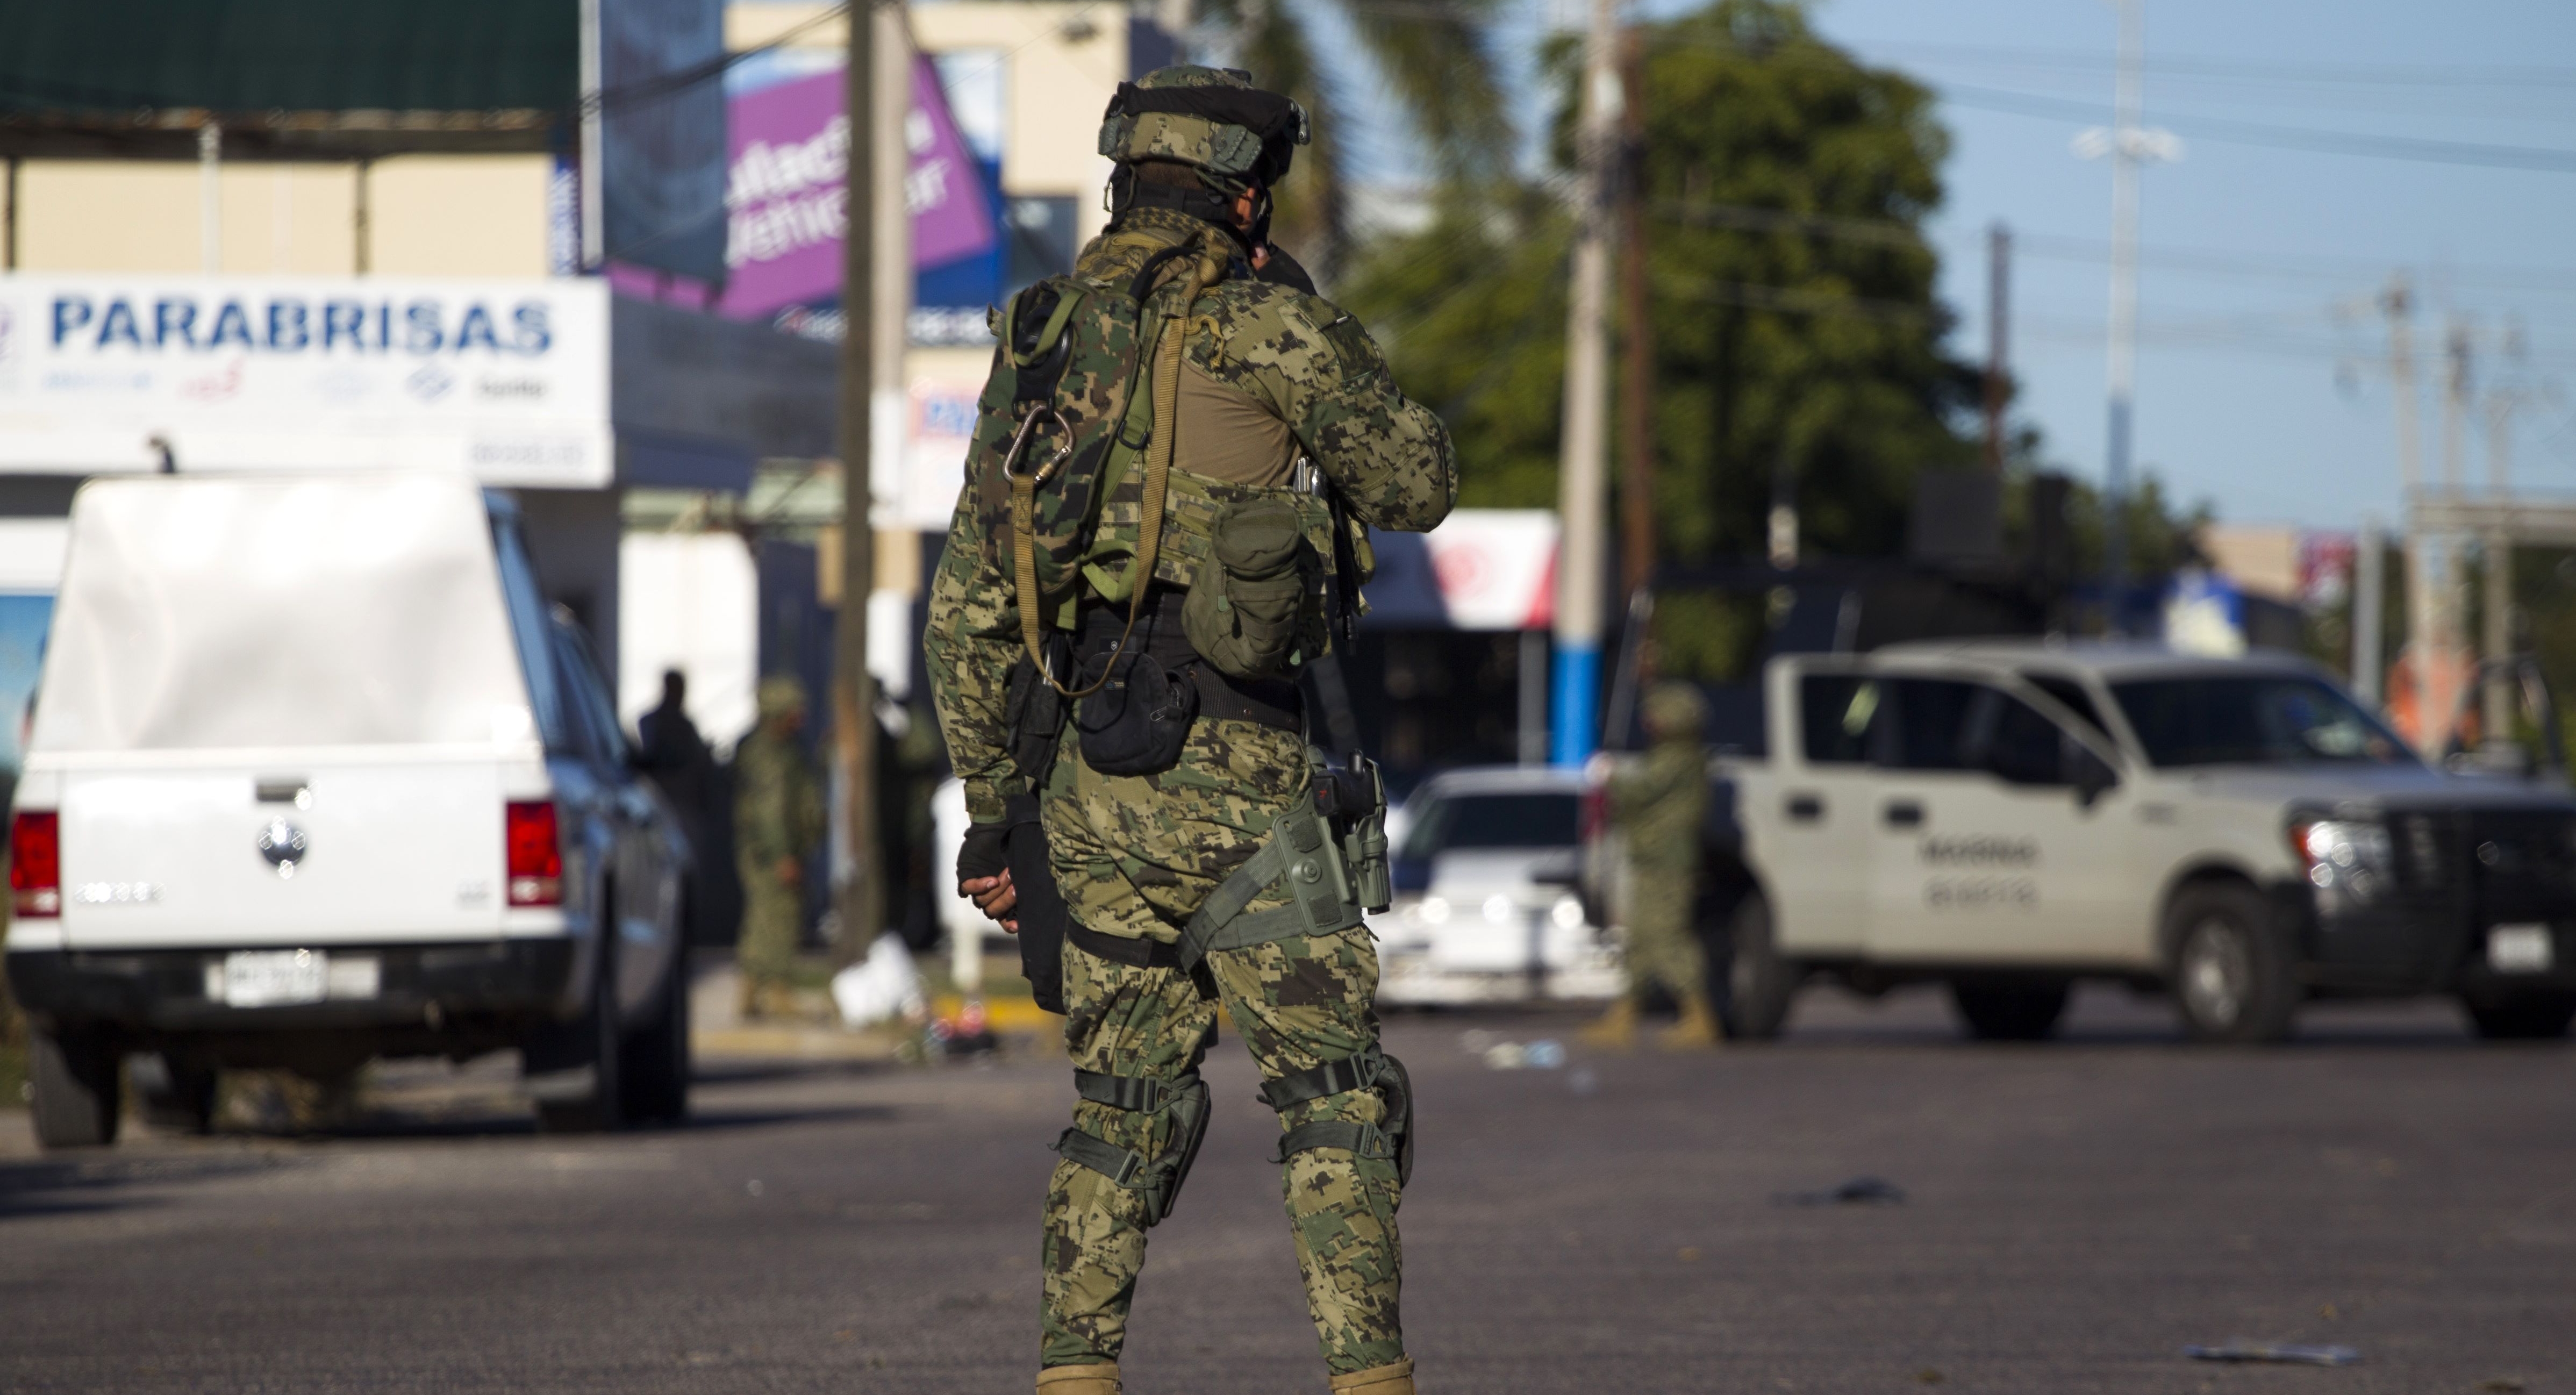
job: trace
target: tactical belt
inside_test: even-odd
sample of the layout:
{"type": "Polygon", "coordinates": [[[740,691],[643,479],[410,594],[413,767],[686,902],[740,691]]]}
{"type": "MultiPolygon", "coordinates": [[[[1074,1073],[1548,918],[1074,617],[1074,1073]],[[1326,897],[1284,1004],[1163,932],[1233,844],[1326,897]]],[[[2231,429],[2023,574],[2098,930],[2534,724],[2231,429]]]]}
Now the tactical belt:
{"type": "MultiPolygon", "coordinates": [[[[1199,693],[1199,717],[1249,722],[1287,732],[1304,732],[1303,695],[1294,679],[1237,680],[1220,672],[1191,648],[1183,626],[1184,593],[1157,583],[1136,628],[1137,637],[1132,646],[1170,670],[1188,673],[1199,693]]],[[[1119,612],[1106,606],[1088,606],[1084,610],[1074,648],[1074,672],[1083,673],[1127,639],[1119,612]]]]}
{"type": "Polygon", "coordinates": [[[1324,936],[1363,925],[1364,911],[1354,892],[1338,843],[1310,799],[1303,798],[1274,817],[1273,833],[1247,862],[1223,880],[1184,926],[1178,943],[1179,966],[1192,970],[1210,951],[1243,948],[1298,936],[1324,936]],[[1246,907],[1276,886],[1286,891],[1290,905],[1252,913],[1246,907]]]}
{"type": "Polygon", "coordinates": [[[1071,943],[1096,957],[1134,967],[1147,968],[1177,967],[1179,963],[1178,946],[1172,942],[1143,937],[1114,936],[1090,930],[1077,923],[1067,925],[1066,937],[1071,943]]]}

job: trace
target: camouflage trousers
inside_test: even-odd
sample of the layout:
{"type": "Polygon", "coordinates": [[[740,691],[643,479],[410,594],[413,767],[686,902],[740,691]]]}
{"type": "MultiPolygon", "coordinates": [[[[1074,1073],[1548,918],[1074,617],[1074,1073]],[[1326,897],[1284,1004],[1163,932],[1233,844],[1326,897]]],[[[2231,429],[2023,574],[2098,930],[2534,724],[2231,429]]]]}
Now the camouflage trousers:
{"type": "MultiPolygon", "coordinates": [[[[1153,776],[1104,776],[1082,764],[1068,731],[1042,807],[1051,859],[1073,920],[1098,934],[1165,940],[1269,836],[1272,816],[1310,793],[1308,754],[1296,735],[1249,723],[1208,719],[1195,722],[1176,768],[1153,776]]],[[[1376,1044],[1377,959],[1371,935],[1362,928],[1324,937],[1301,937],[1209,955],[1196,972],[1112,962],[1068,943],[1064,952],[1067,1047],[1076,1068],[1171,1081],[1194,1069],[1205,1054],[1220,1003],[1268,1080],[1357,1054],[1376,1044]]],[[[1404,1356],[1398,1313],[1400,1265],[1395,1215],[1401,1191],[1393,1162],[1338,1149],[1311,1149],[1283,1163],[1287,1210],[1312,1317],[1329,1371],[1342,1375],[1396,1362],[1404,1356]]],[[[1146,1248],[1145,1197],[1081,1165],[1060,1161],[1049,1185],[1043,1239],[1042,1365],[1078,1365],[1118,1359],[1146,1248]]],[[[1131,1111],[1083,1100],[1074,1107],[1077,1128],[1151,1159],[1172,1143],[1169,1111],[1131,1111]]],[[[1314,1120],[1384,1123],[1385,1105],[1377,1093],[1363,1089],[1299,1103],[1278,1115],[1281,1130],[1314,1120]]],[[[1265,896],[1256,910],[1286,902],[1265,896]]]]}
{"type": "MultiPolygon", "coordinates": [[[[1065,951],[1068,1047],[1077,1068],[1169,1080],[1195,1068],[1204,1056],[1220,1000],[1266,1080],[1356,1054],[1375,1043],[1376,954],[1367,930],[1357,929],[1326,937],[1293,939],[1211,954],[1194,977],[1172,967],[1136,967],[1100,958],[1070,944],[1065,951]]],[[[1311,1149],[1292,1154],[1283,1165],[1286,1208],[1308,1304],[1328,1370],[1336,1376],[1387,1365],[1405,1356],[1399,1320],[1400,1250],[1395,1215],[1402,1194],[1393,1162],[1338,1149],[1311,1149]]],[[[1117,1360],[1146,1249],[1143,1196],[1090,1169],[1065,1160],[1054,1169],[1047,1198],[1043,1241],[1042,1366],[1075,1365],[1117,1360]]],[[[1151,1159],[1170,1145],[1171,1123],[1167,1112],[1131,1112],[1083,1100],[1075,1106],[1076,1127],[1151,1159]]],[[[1279,1115],[1281,1129],[1319,1119],[1383,1123],[1385,1104],[1374,1091],[1359,1090],[1296,1104],[1279,1115]]]]}
{"type": "Polygon", "coordinates": [[[1705,957],[1692,920],[1697,891],[1692,869],[1633,866],[1630,878],[1631,892],[1624,953],[1629,995],[1639,997],[1658,984],[1678,1000],[1706,994],[1705,957]]]}
{"type": "Polygon", "coordinates": [[[737,948],[737,962],[747,982],[781,984],[787,980],[798,949],[803,911],[800,889],[778,877],[772,867],[753,867],[747,860],[741,868],[745,900],[737,948]]]}

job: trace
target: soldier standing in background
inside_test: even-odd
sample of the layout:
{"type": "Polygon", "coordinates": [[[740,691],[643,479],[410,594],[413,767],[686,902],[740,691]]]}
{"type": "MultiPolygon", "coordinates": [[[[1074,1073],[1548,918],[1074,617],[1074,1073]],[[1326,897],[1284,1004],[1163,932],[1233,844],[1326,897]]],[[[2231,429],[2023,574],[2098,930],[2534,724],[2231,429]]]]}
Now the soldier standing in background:
{"type": "Polygon", "coordinates": [[[1681,1019],[1658,1038],[1667,1050],[1717,1046],[1722,1036],[1708,996],[1704,956],[1693,924],[1702,852],[1702,830],[1711,794],[1701,737],[1707,720],[1704,698],[1689,684],[1665,681],[1650,689],[1642,703],[1643,724],[1653,744],[1640,762],[1611,776],[1607,789],[1609,816],[1624,836],[1629,877],[1624,994],[1604,1017],[1583,1032],[1586,1042],[1615,1049],[1633,1048],[1644,996],[1659,984],[1681,1004],[1681,1019]]]}
{"type": "Polygon", "coordinates": [[[1148,1229],[1171,1212],[1211,1108],[1199,1071],[1221,1002],[1253,1055],[1279,1122],[1284,1191],[1311,1314],[1336,1395],[1412,1395],[1399,1317],[1400,1255],[1394,1218],[1409,1157],[1411,1103],[1402,1067],[1378,1047],[1376,950],[1360,911],[1383,900],[1383,791],[1362,759],[1338,771],[1307,745],[1295,675],[1354,614],[1367,526],[1426,531],[1449,512],[1458,486],[1446,428],[1396,389],[1376,345],[1354,318],[1292,283],[1265,243],[1270,192],[1307,136],[1303,109],[1230,70],[1175,66],[1121,86],[1103,121],[1113,219],[1064,276],[1022,291],[995,319],[1002,340],[959,507],[935,578],[925,648],[943,727],[974,825],[960,859],[961,890],[1022,937],[1034,984],[1058,968],[1078,1099],[1045,1200],[1040,1395],[1113,1395],[1148,1229]],[[1038,877],[1062,895],[1061,954],[1030,944],[1053,901],[1038,877]],[[1016,830],[1043,831],[1042,855],[1024,863],[1016,830]]]}
{"type": "Polygon", "coordinates": [[[821,774],[801,738],[807,707],[803,686],[793,677],[778,675],[763,679],[758,689],[758,726],[740,743],[735,756],[735,843],[745,902],[737,959],[742,977],[742,1014],[745,1020],[789,1012],[789,977],[802,930],[806,864],[825,836],[826,815],[821,774]]]}

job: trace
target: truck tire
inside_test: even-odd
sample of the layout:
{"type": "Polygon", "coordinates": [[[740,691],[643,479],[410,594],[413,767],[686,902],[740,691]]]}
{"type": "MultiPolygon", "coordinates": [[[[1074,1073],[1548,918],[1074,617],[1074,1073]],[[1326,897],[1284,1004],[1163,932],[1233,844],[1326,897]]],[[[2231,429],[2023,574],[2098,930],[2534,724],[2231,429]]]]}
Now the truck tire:
{"type": "Polygon", "coordinates": [[[657,996],[659,1000],[651,1021],[625,1038],[621,1077],[624,1090],[623,1109],[629,1119],[675,1123],[686,1118],[691,1070],[689,975],[687,971],[688,949],[684,938],[674,946],[673,958],[657,996]]]}
{"type": "Polygon", "coordinates": [[[1778,1038],[1786,1023],[1797,991],[1806,976],[1804,966],[1778,954],[1768,900],[1758,891],[1747,893],[1737,906],[1730,921],[1731,948],[1724,1028],[1729,1039],[1764,1042],[1778,1038]]]}
{"type": "Polygon", "coordinates": [[[2465,995],[2461,1001],[2481,1039],[2493,1041],[2557,1040],[2565,1037],[2576,1018],[2576,995],[2560,991],[2530,991],[2508,995],[2465,995]]]}
{"type": "Polygon", "coordinates": [[[1975,1040],[2001,1042],[2033,1042],[2053,1037],[2069,1000],[2071,985],[2062,981],[1996,981],[1958,978],[1949,984],[1954,1006],[1975,1040]]]}
{"type": "Polygon", "coordinates": [[[102,1032],[75,1029],[60,1032],[34,1031],[29,1036],[29,1060],[33,1123],[38,1142],[47,1149],[106,1146],[117,1141],[122,1103],[121,1054],[102,1032]]]}
{"type": "Polygon", "coordinates": [[[577,1098],[539,1099],[535,1109],[540,1133],[590,1133],[614,1130],[622,1121],[622,1032],[616,992],[615,935],[612,929],[601,936],[602,951],[594,970],[590,1005],[576,1029],[585,1040],[591,1072],[590,1086],[577,1098]]]}
{"type": "Polygon", "coordinates": [[[217,1072],[211,1068],[186,1064],[167,1052],[135,1059],[131,1074],[141,1117],[154,1130],[190,1136],[211,1133],[218,1086],[217,1072]]]}
{"type": "Polygon", "coordinates": [[[2170,957],[2168,980],[2187,1034],[2195,1041],[2214,1044],[2276,1043],[2288,1037],[2300,998],[2289,949],[2272,927],[2267,902],[2251,887],[2233,883],[2214,883],[2184,888],[2168,911],[2166,940],[2170,957]]]}

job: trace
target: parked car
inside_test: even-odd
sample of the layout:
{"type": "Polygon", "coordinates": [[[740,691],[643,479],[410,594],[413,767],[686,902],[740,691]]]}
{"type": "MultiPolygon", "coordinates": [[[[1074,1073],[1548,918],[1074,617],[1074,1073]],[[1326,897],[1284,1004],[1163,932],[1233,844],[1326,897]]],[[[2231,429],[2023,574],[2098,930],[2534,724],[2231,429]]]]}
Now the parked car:
{"type": "Polygon", "coordinates": [[[2427,765],[2312,663],[2283,654],[2203,659],[2147,645],[1988,641],[1892,645],[1869,654],[1776,658],[1766,670],[1767,759],[1720,758],[1708,859],[1712,883],[1739,888],[1722,935],[1732,1030],[1753,1038],[1778,1034],[1801,985],[1824,978],[1872,992],[1907,981],[1944,981],[1974,1035],[2028,1039],[2052,1033],[2075,980],[2103,979],[2170,991],[2189,1035],[2206,1041],[2267,1042],[2288,1035],[2301,1002],[2321,997],[2454,995],[2486,1038],[2562,1037],[2576,1016],[2576,803],[2560,788],[2452,775],[2427,765]]]}
{"type": "Polygon", "coordinates": [[[679,822],[629,764],[606,685],[579,629],[542,599],[512,501],[456,475],[375,472],[323,476],[106,479],[82,487],[11,829],[9,980],[31,1023],[35,1127],[47,1146],[111,1143],[118,1130],[121,1060],[139,1053],[147,1114],[184,1128],[206,1127],[219,1070],[261,1066],[345,1081],[374,1056],[474,1054],[517,1047],[544,1127],[582,1130],[685,1113],[690,1064],[682,909],[691,856],[679,822]]]}
{"type": "Polygon", "coordinates": [[[1579,861],[1582,785],[1580,772],[1543,767],[1491,767],[1456,770],[1434,776],[1412,793],[1391,825],[1395,898],[1388,911],[1370,918],[1381,956],[1379,1001],[1390,1004],[1441,1005],[1543,998],[1596,999],[1619,992],[1617,948],[1605,931],[1592,923],[1574,886],[1579,861]]]}

